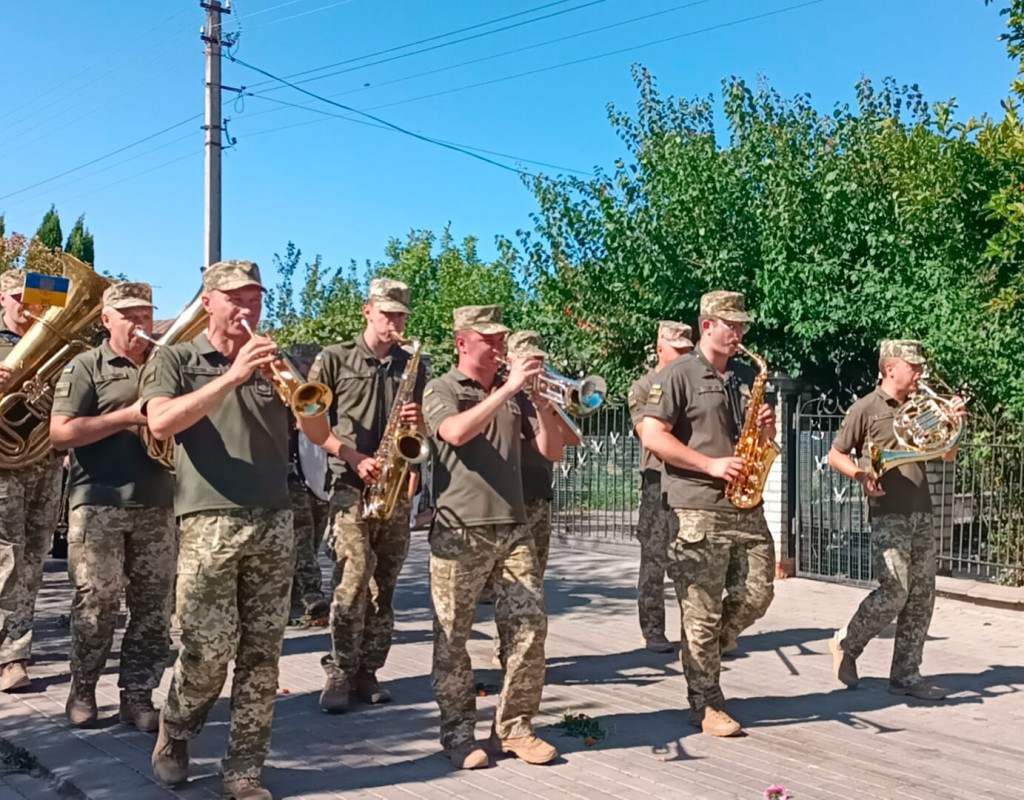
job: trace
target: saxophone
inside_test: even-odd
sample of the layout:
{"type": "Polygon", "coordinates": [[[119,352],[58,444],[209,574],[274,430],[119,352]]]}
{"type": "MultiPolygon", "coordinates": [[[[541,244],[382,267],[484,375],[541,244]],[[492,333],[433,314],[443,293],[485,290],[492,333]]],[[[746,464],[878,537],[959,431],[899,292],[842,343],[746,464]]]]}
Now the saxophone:
{"type": "Polygon", "coordinates": [[[380,474],[377,482],[365,488],[362,500],[362,512],[365,519],[387,520],[391,518],[400,497],[406,488],[409,465],[422,462],[426,457],[428,452],[425,438],[420,431],[401,422],[401,407],[412,401],[421,355],[421,342],[416,338],[409,339],[397,338],[397,344],[411,344],[412,353],[401,376],[399,386],[380,445],[374,457],[380,466],[380,474]]]}
{"type": "Polygon", "coordinates": [[[773,462],[781,450],[774,441],[761,442],[757,420],[758,411],[763,403],[769,368],[765,359],[740,345],[739,349],[755,362],[759,370],[752,387],[743,427],[735,451],[735,457],[743,459],[746,465],[745,473],[739,480],[727,482],[725,495],[736,508],[751,509],[761,502],[768,475],[773,462]]]}

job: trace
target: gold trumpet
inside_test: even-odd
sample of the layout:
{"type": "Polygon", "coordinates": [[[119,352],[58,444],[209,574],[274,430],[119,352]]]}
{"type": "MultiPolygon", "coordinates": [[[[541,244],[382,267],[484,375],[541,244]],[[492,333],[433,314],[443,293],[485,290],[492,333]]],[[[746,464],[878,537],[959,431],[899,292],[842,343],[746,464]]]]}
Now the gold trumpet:
{"type": "MultiPolygon", "coordinates": [[[[281,398],[295,416],[308,417],[317,417],[326,413],[333,399],[333,393],[329,387],[322,383],[313,381],[305,381],[302,372],[288,356],[279,350],[275,358],[265,369],[265,374],[274,386],[281,398]]],[[[242,317],[241,323],[251,337],[255,334],[247,318],[242,317]]]]}

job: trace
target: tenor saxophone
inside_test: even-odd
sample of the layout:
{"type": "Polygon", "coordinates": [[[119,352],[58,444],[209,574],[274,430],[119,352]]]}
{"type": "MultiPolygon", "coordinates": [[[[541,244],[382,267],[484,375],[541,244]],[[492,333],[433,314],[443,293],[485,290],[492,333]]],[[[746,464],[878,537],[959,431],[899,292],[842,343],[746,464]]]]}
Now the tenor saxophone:
{"type": "Polygon", "coordinates": [[[399,386],[380,445],[374,457],[380,468],[378,481],[365,487],[362,500],[363,518],[385,520],[392,517],[399,499],[407,484],[407,478],[410,464],[421,463],[426,457],[428,452],[425,438],[419,430],[401,422],[401,406],[413,401],[421,354],[421,342],[417,339],[399,339],[398,344],[410,344],[412,353],[401,376],[399,386]]]}
{"type": "Polygon", "coordinates": [[[768,475],[773,462],[781,450],[774,441],[761,442],[757,416],[763,402],[768,375],[768,366],[765,359],[740,345],[739,349],[755,362],[759,371],[753,383],[743,426],[734,455],[744,460],[746,468],[742,478],[726,483],[725,495],[735,507],[742,509],[752,509],[761,502],[768,475]]]}

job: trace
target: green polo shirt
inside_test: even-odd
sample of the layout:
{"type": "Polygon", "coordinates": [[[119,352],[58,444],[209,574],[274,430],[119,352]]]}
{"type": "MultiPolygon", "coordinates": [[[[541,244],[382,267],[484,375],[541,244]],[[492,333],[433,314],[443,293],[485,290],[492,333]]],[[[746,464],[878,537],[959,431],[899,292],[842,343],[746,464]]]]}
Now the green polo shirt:
{"type": "MultiPolygon", "coordinates": [[[[360,334],[354,340],[326,347],[317,356],[309,372],[309,380],[322,382],[332,390],[334,398],[329,413],[333,433],[344,444],[368,456],[374,455],[379,448],[399,387],[401,377],[411,358],[410,353],[397,344],[393,345],[384,359],[378,359],[360,334]]],[[[357,473],[344,461],[331,456],[328,463],[338,482],[360,489],[365,485],[357,473]]],[[[427,374],[426,365],[421,357],[412,402],[422,403],[427,374]]],[[[419,465],[410,465],[417,470],[419,465]]]]}
{"type": "MultiPolygon", "coordinates": [[[[175,480],[174,509],[178,517],[195,512],[242,508],[287,509],[291,506],[287,482],[289,429],[287,409],[271,384],[257,371],[248,381],[230,392],[207,416],[175,436],[175,480]]],[[[145,401],[158,397],[178,397],[195,391],[228,371],[232,362],[212,346],[204,332],[192,341],[160,347],[143,371],[141,397],[145,401]]]]}
{"type": "MultiPolygon", "coordinates": [[[[856,401],[849,409],[831,447],[846,455],[855,452],[863,458],[862,463],[867,464],[867,445],[872,442],[884,449],[900,449],[893,426],[893,420],[900,403],[885,392],[880,387],[856,401]]],[[[880,486],[886,493],[880,497],[869,497],[869,516],[897,513],[927,512],[932,510],[931,496],[924,462],[913,462],[894,468],[881,477],[880,486]]]]}
{"type": "MultiPolygon", "coordinates": [[[[652,382],[644,415],[659,419],[670,424],[672,433],[678,440],[700,453],[715,458],[734,455],[756,371],[742,362],[730,358],[725,376],[720,376],[706,359],[699,348],[676,359],[662,370],[652,382]]],[[[666,463],[662,465],[662,488],[670,507],[715,510],[736,510],[724,494],[726,481],[703,473],[680,468],[666,463]]]]}
{"type": "MultiPolygon", "coordinates": [[[[173,479],[159,464],[150,458],[136,430],[123,430],[91,444],[70,450],[68,483],[70,509],[82,505],[171,507],[173,498],[173,479]]],[[[55,385],[52,414],[74,418],[102,416],[131,406],[138,398],[140,369],[130,360],[116,354],[107,341],[99,346],[78,355],[64,369],[55,385]]]]}
{"type": "MultiPolygon", "coordinates": [[[[627,402],[634,430],[640,427],[643,419],[651,387],[659,374],[655,369],[651,369],[635,382],[631,386],[627,396],[627,402]]],[[[645,448],[641,448],[640,470],[641,474],[651,470],[660,472],[662,464],[657,456],[645,448]]]]}
{"type": "MultiPolygon", "coordinates": [[[[522,439],[521,450],[521,463],[524,501],[529,502],[539,500],[553,501],[553,487],[554,463],[547,459],[538,451],[532,437],[522,439]]],[[[521,409],[527,418],[536,417],[536,409],[524,393],[516,395],[520,400],[521,409]]]]}
{"type": "Polygon", "coordinates": [[[434,483],[437,524],[450,528],[498,524],[523,524],[525,520],[521,452],[536,435],[536,415],[524,409],[531,408],[514,396],[502,405],[481,433],[460,447],[451,446],[438,435],[438,429],[445,420],[478,404],[491,394],[477,382],[453,368],[447,373],[428,382],[424,395],[424,416],[437,453],[434,470],[434,483]]]}

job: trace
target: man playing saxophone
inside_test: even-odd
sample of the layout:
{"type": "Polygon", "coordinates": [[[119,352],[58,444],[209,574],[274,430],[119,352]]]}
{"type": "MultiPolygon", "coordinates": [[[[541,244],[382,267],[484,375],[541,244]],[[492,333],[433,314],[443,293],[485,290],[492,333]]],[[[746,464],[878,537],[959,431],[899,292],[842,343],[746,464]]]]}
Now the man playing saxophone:
{"type": "MultiPolygon", "coordinates": [[[[42,582],[44,560],[50,548],[60,511],[61,461],[51,449],[41,460],[28,466],[0,470],[0,691],[8,692],[27,689],[30,685],[27,667],[31,655],[34,603],[42,582]]],[[[0,303],[3,309],[3,328],[0,332],[0,360],[4,357],[32,327],[34,316],[42,316],[44,308],[21,303],[26,271],[13,268],[0,275],[0,303]]],[[[10,385],[12,372],[0,363],[0,394],[18,388],[10,385]]]]}
{"type": "MultiPolygon", "coordinates": [[[[897,410],[918,388],[926,363],[921,342],[913,340],[886,340],[881,343],[879,357],[880,382],[874,391],[857,400],[849,409],[827,457],[829,466],[846,476],[861,483],[868,498],[874,575],[879,584],[861,603],[850,622],[830,640],[834,672],[838,680],[852,688],[858,684],[856,661],[869,641],[896,618],[897,622],[890,674],[890,692],[931,701],[944,700],[948,691],[923,679],[919,671],[934,604],[936,563],[932,525],[932,504],[924,462],[907,462],[886,472],[880,478],[850,457],[853,451],[864,457],[869,442],[885,448],[899,447],[893,423],[897,410]]],[[[955,459],[956,446],[942,453],[943,460],[955,459]]],[[[955,414],[962,416],[965,408],[958,403],[955,414]]]]}
{"type": "Polygon", "coordinates": [[[751,319],[742,292],[714,291],[701,297],[699,322],[700,340],[693,354],[673,361],[652,382],[641,430],[642,444],[662,460],[662,488],[678,529],[668,549],[668,572],[675,586],[682,613],[681,659],[687,683],[691,723],[710,736],[735,736],[742,727],[727,714],[720,684],[721,654],[745,628],[764,615],[772,599],[775,562],[773,543],[760,502],[751,509],[735,508],[726,496],[727,486],[747,475],[748,464],[734,454],[743,431],[748,404],[756,402],[757,413],[752,418],[760,441],[772,441],[776,434],[774,410],[752,394],[756,375],[744,364],[734,360],[751,319]]]}
{"type": "Polygon", "coordinates": [[[324,382],[335,394],[329,418],[298,419],[299,429],[328,452],[332,479],[329,514],[331,531],[328,549],[335,559],[335,586],[329,615],[333,649],[321,659],[326,678],[319,705],[325,713],[343,713],[348,707],[350,692],[369,705],[390,701],[390,692],[379,684],[376,673],[383,667],[391,646],[394,626],[393,600],[397,580],[410,546],[410,502],[419,474],[410,469],[408,487],[403,487],[390,519],[364,519],[363,490],[379,480],[381,466],[375,457],[392,413],[398,412],[402,426],[424,430],[421,405],[427,370],[420,363],[411,402],[394,409],[399,384],[411,357],[401,344],[409,311],[409,286],[396,280],[373,279],[363,311],[365,328],[356,339],[327,347],[316,357],[308,379],[324,382]]]}
{"type": "Polygon", "coordinates": [[[127,586],[127,604],[130,617],[120,649],[121,721],[148,732],[157,729],[158,716],[152,704],[152,690],[159,685],[167,657],[177,548],[177,538],[172,509],[173,477],[149,456],[137,430],[145,421],[138,398],[140,368],[145,362],[151,344],[137,333],[152,334],[153,309],[149,284],[124,282],[109,287],[103,294],[102,322],[110,335],[107,342],[72,359],[55,385],[49,437],[56,448],[70,449],[69,488],[68,571],[74,590],[71,608],[71,687],[65,711],[71,724],[81,727],[97,722],[96,684],[106,663],[113,641],[122,590],[127,586]]]}

